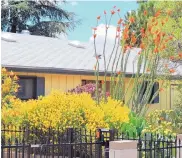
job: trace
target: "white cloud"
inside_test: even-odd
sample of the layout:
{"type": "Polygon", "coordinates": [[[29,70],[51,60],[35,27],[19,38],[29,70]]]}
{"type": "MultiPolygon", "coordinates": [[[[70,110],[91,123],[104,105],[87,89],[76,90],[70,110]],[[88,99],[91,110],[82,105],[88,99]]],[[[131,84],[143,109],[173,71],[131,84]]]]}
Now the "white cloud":
{"type": "MultiPolygon", "coordinates": [[[[96,32],[95,32],[97,36],[96,37],[96,43],[100,44],[104,44],[105,36],[106,26],[105,24],[102,24],[98,25],[96,32]]],[[[116,27],[112,25],[109,25],[107,36],[107,43],[109,43],[113,44],[116,36],[116,27]]],[[[91,42],[95,41],[94,40],[93,36],[91,36],[89,40],[91,42]]],[[[94,32],[95,31],[92,31],[92,35],[94,32]]]]}
{"type": "Polygon", "coordinates": [[[78,5],[78,2],[74,1],[69,3],[73,6],[74,6],[78,5]]]}

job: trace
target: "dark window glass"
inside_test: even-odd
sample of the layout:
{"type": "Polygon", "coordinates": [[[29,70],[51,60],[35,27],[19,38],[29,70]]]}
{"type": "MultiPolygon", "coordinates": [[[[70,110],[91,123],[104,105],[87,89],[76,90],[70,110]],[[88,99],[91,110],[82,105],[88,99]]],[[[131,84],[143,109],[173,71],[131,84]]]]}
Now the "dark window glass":
{"type": "Polygon", "coordinates": [[[20,77],[19,82],[20,87],[18,92],[17,97],[23,100],[31,99],[35,99],[36,97],[36,89],[35,78],[21,78],[20,77]]]}
{"type": "MultiPolygon", "coordinates": [[[[140,94],[139,92],[140,96],[140,102],[141,102],[144,96],[144,94],[145,94],[148,87],[149,82],[145,81],[145,83],[144,81],[141,89],[140,90],[140,94]]],[[[159,89],[159,83],[157,82],[155,83],[154,84],[152,88],[151,95],[150,93],[150,98],[148,102],[149,104],[153,98],[153,97],[155,94],[159,89]]],[[[154,100],[153,99],[152,104],[159,103],[159,93],[158,93],[154,100]]]]}

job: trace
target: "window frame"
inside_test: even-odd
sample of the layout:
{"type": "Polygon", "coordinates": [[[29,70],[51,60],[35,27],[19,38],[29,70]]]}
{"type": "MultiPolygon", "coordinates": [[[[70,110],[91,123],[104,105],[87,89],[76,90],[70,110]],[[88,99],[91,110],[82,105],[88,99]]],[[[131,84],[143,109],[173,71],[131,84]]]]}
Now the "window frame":
{"type": "Polygon", "coordinates": [[[34,85],[33,90],[33,98],[25,98],[27,99],[18,97],[18,93],[17,92],[17,97],[22,100],[36,99],[37,95],[37,90],[36,92],[37,86],[37,81],[36,83],[37,77],[38,76],[26,76],[18,75],[19,80],[22,79],[32,79],[33,81],[33,87],[34,85]]]}

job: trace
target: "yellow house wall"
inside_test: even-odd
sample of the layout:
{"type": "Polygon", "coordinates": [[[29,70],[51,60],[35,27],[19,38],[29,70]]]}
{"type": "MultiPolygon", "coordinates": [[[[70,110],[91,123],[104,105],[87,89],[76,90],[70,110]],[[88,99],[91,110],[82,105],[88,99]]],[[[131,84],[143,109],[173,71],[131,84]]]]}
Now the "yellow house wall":
{"type": "MultiPolygon", "coordinates": [[[[44,77],[45,79],[45,95],[48,95],[53,89],[63,91],[67,91],[71,89],[77,87],[75,86],[81,85],[81,81],[84,80],[95,80],[95,78],[94,76],[76,75],[56,74],[38,73],[17,72],[16,72],[17,75],[30,76],[44,77]]],[[[173,100],[175,95],[172,96],[171,93],[176,93],[174,90],[171,92],[171,87],[169,86],[166,88],[164,88],[164,91],[160,92],[159,96],[159,100],[160,99],[158,104],[152,104],[148,106],[150,107],[149,111],[151,111],[155,109],[170,109],[170,102],[172,98],[173,100]]],[[[130,78],[126,78],[125,83],[126,81],[126,87],[128,87],[128,91],[126,96],[125,97],[126,103],[129,98],[130,98],[132,90],[131,86],[132,88],[133,81],[132,81],[129,83],[130,78]],[[129,88],[128,86],[129,85],[129,88]]],[[[103,77],[99,77],[99,80],[103,80],[105,78],[103,77]]],[[[159,89],[161,86],[161,82],[159,82],[159,89]]],[[[109,80],[109,78],[106,79],[109,80]]]]}

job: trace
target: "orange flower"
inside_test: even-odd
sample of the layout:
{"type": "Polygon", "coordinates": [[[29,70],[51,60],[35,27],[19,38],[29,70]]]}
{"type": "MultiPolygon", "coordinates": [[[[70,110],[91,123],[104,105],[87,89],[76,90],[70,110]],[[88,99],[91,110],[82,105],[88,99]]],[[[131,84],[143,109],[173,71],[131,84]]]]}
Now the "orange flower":
{"type": "Polygon", "coordinates": [[[159,52],[158,48],[155,48],[154,51],[154,53],[158,53],[159,52]]]}
{"type": "Polygon", "coordinates": [[[169,40],[172,40],[173,38],[173,36],[169,36],[169,40]]]}
{"type": "Polygon", "coordinates": [[[171,15],[172,11],[170,10],[168,10],[167,13],[169,16],[171,15]]]}
{"type": "Polygon", "coordinates": [[[119,71],[118,70],[117,75],[120,75],[122,73],[119,71]]]}
{"type": "Polygon", "coordinates": [[[162,20],[161,22],[162,26],[166,23],[162,20]]]}
{"type": "Polygon", "coordinates": [[[111,13],[113,16],[115,13],[115,11],[112,10],[111,13]]]}
{"type": "Polygon", "coordinates": [[[164,118],[162,117],[160,117],[160,120],[164,120],[164,118]]]}
{"type": "Polygon", "coordinates": [[[182,57],[182,52],[179,52],[178,54],[181,59],[182,57]]]}
{"type": "Polygon", "coordinates": [[[150,69],[148,68],[147,67],[146,72],[150,72],[150,69]]]}
{"type": "Polygon", "coordinates": [[[174,60],[174,56],[170,56],[170,60],[174,60]]]}
{"type": "Polygon", "coordinates": [[[93,29],[95,31],[98,29],[96,27],[91,29],[93,29]]]}
{"type": "Polygon", "coordinates": [[[104,9],[104,14],[106,14],[106,11],[104,9]]]}
{"type": "Polygon", "coordinates": [[[167,47],[163,44],[161,48],[161,50],[163,50],[167,47]]]}
{"type": "Polygon", "coordinates": [[[167,33],[162,33],[163,38],[166,34],[167,33]]]}
{"type": "Polygon", "coordinates": [[[119,26],[117,28],[117,32],[120,32],[121,30],[119,26]]]}
{"type": "Polygon", "coordinates": [[[171,73],[174,73],[176,71],[173,69],[169,69],[170,74],[171,73]]]}
{"type": "Polygon", "coordinates": [[[131,39],[132,43],[135,44],[137,40],[135,36],[133,35],[132,34],[131,39]]]}
{"type": "Polygon", "coordinates": [[[142,54],[141,53],[141,51],[137,53],[139,54],[138,55],[142,54]]]}
{"type": "Polygon", "coordinates": [[[145,29],[143,28],[141,28],[140,31],[141,33],[145,33],[145,29]]]}
{"type": "Polygon", "coordinates": [[[152,28],[152,26],[148,26],[148,30],[151,34],[152,28]]]}
{"type": "Polygon", "coordinates": [[[123,20],[121,18],[118,20],[118,24],[121,24],[123,20]]]}
{"type": "Polygon", "coordinates": [[[94,39],[95,39],[97,35],[95,34],[93,35],[94,39]]]}
{"type": "Polygon", "coordinates": [[[145,46],[142,42],[140,45],[141,50],[142,49],[146,48],[145,47],[145,46]]]}
{"type": "Polygon", "coordinates": [[[147,15],[147,11],[145,9],[144,11],[144,15],[146,16],[147,15]]]}
{"type": "Polygon", "coordinates": [[[120,12],[120,9],[116,10],[119,12],[120,12]]]}
{"type": "Polygon", "coordinates": [[[159,89],[160,93],[161,92],[165,90],[162,88],[159,89]]]}
{"type": "Polygon", "coordinates": [[[135,19],[132,15],[129,19],[130,23],[134,23],[135,21],[135,19]]]}
{"type": "Polygon", "coordinates": [[[162,13],[160,12],[162,11],[158,10],[155,15],[155,17],[157,17],[162,13]]]}
{"type": "Polygon", "coordinates": [[[153,25],[156,26],[158,25],[158,21],[155,21],[157,22],[153,25]]]}
{"type": "Polygon", "coordinates": [[[97,16],[97,20],[100,20],[101,16],[97,16]]]}
{"type": "Polygon", "coordinates": [[[166,21],[167,23],[168,19],[167,17],[165,21],[166,21]]]}
{"type": "Polygon", "coordinates": [[[103,79],[101,82],[103,85],[105,83],[103,79]]]}
{"type": "Polygon", "coordinates": [[[156,19],[154,18],[156,17],[152,18],[152,22],[155,22],[156,19]]]}

